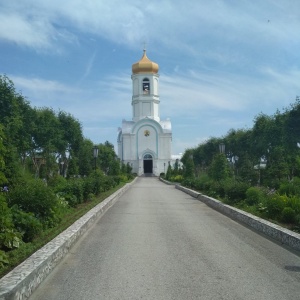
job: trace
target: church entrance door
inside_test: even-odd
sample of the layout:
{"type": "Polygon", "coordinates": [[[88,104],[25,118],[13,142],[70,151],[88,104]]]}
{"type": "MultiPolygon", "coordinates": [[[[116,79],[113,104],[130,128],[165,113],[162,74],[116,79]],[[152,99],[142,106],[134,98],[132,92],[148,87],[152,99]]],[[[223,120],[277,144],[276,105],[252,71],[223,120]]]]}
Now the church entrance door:
{"type": "Polygon", "coordinates": [[[144,157],[143,163],[144,169],[144,173],[153,173],[153,159],[151,155],[150,154],[146,154],[144,157]]]}

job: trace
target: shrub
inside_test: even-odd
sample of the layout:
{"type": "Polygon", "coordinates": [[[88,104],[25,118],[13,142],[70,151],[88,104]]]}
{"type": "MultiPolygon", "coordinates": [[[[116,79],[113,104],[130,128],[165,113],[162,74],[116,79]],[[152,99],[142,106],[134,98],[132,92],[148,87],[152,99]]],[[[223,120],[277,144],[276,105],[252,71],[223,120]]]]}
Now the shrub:
{"type": "Polygon", "coordinates": [[[0,231],[13,228],[12,214],[11,210],[8,206],[5,198],[1,194],[0,196],[0,231]]]}
{"type": "Polygon", "coordinates": [[[188,188],[192,188],[193,184],[192,185],[193,180],[190,178],[186,178],[182,181],[182,185],[188,188]]]}
{"type": "Polygon", "coordinates": [[[252,205],[256,205],[261,202],[262,202],[264,195],[264,193],[262,189],[258,187],[251,187],[247,189],[246,194],[246,198],[245,200],[246,204],[252,206],[252,205]]]}
{"type": "Polygon", "coordinates": [[[26,184],[18,185],[13,187],[9,193],[8,202],[10,206],[17,205],[21,210],[29,213],[33,213],[35,217],[42,221],[42,222],[51,220],[51,218],[55,219],[55,212],[57,208],[58,204],[57,198],[51,189],[46,186],[42,180],[37,179],[27,181],[26,184]]]}
{"type": "Polygon", "coordinates": [[[76,204],[78,204],[82,203],[84,199],[83,196],[83,190],[84,192],[83,184],[83,180],[79,178],[68,179],[67,183],[62,190],[63,193],[64,191],[66,201],[72,206],[76,206],[76,204]]]}
{"type": "Polygon", "coordinates": [[[263,182],[262,180],[264,186],[267,186],[274,189],[278,190],[280,187],[280,183],[281,185],[280,179],[276,178],[275,178],[271,175],[270,174],[267,178],[267,174],[265,178],[264,176],[263,182]]]}
{"type": "Polygon", "coordinates": [[[0,250],[5,250],[14,248],[18,248],[21,242],[21,239],[22,235],[16,231],[14,227],[11,209],[8,206],[5,198],[1,195],[0,196],[0,250]]]}
{"type": "Polygon", "coordinates": [[[212,191],[212,185],[213,181],[207,176],[203,175],[205,176],[201,176],[200,179],[201,187],[204,192],[207,191],[208,193],[211,189],[212,191]]]}
{"type": "Polygon", "coordinates": [[[91,177],[93,184],[93,190],[91,192],[96,195],[99,195],[102,190],[102,183],[106,176],[104,176],[102,172],[97,171],[92,174],[91,177]]]}
{"type": "Polygon", "coordinates": [[[56,192],[59,192],[64,189],[64,188],[67,184],[67,179],[62,176],[58,175],[51,177],[48,181],[48,186],[52,188],[56,194],[56,192]]]}
{"type": "Polygon", "coordinates": [[[131,175],[132,174],[127,174],[129,175],[118,175],[118,177],[120,181],[118,182],[125,182],[126,183],[131,175]]]}
{"type": "Polygon", "coordinates": [[[126,177],[125,175],[126,179],[125,178],[118,175],[119,176],[112,176],[112,186],[110,187],[114,187],[118,185],[122,180],[123,178],[125,183],[127,180],[127,175],[126,177]]]}
{"type": "Polygon", "coordinates": [[[67,200],[68,205],[72,207],[76,207],[79,203],[76,196],[72,194],[64,194],[64,198],[66,202],[67,200]]]}
{"type": "Polygon", "coordinates": [[[92,193],[91,193],[87,196],[86,201],[94,201],[95,199],[95,195],[92,193]]]}
{"type": "Polygon", "coordinates": [[[265,213],[266,211],[267,216],[273,219],[275,219],[279,217],[281,213],[285,206],[285,202],[286,196],[285,197],[278,194],[279,193],[275,193],[267,196],[264,200],[264,204],[266,208],[265,213]]]}
{"type": "Polygon", "coordinates": [[[166,178],[166,180],[170,180],[170,179],[172,175],[172,169],[170,165],[170,163],[167,169],[166,178]]]}
{"type": "Polygon", "coordinates": [[[127,181],[130,180],[131,180],[138,175],[134,175],[137,173],[129,173],[131,174],[127,174],[127,181]]]}
{"type": "Polygon", "coordinates": [[[225,198],[226,193],[225,192],[225,186],[224,181],[211,181],[207,190],[208,194],[213,197],[218,197],[225,198]]]}
{"type": "Polygon", "coordinates": [[[300,178],[296,177],[294,177],[293,180],[289,181],[286,181],[281,183],[279,188],[278,191],[281,195],[285,194],[289,196],[296,195],[300,196],[300,178]]]}
{"type": "Polygon", "coordinates": [[[116,185],[113,177],[109,176],[105,176],[101,181],[101,191],[104,192],[109,190],[116,185]]]}
{"type": "Polygon", "coordinates": [[[173,182],[181,182],[183,180],[183,176],[181,175],[176,175],[174,176],[173,176],[169,179],[173,182]]]}
{"type": "Polygon", "coordinates": [[[5,264],[9,264],[8,257],[6,253],[4,251],[0,250],[0,268],[3,268],[5,264]]]}
{"type": "MultiPolygon", "coordinates": [[[[190,182],[192,188],[198,191],[202,191],[204,190],[203,186],[205,181],[210,181],[210,180],[206,175],[205,179],[204,176],[200,176],[202,177],[193,178],[193,180],[191,177],[190,182]]],[[[183,176],[181,175],[176,175],[180,177],[179,178],[183,176]]],[[[182,179],[182,182],[184,182],[184,179],[182,179]]]]}
{"type": "Polygon", "coordinates": [[[98,176],[93,178],[94,184],[93,192],[95,195],[99,195],[101,191],[101,186],[102,180],[101,182],[101,177],[98,176]]]}
{"type": "Polygon", "coordinates": [[[286,206],[290,207],[297,213],[295,214],[300,214],[300,200],[299,196],[294,195],[290,195],[292,196],[287,197],[286,202],[286,206]]]}
{"type": "Polygon", "coordinates": [[[18,232],[14,229],[2,229],[0,232],[0,245],[2,250],[7,250],[15,248],[19,248],[19,247],[22,242],[22,234],[18,232]]]}
{"type": "Polygon", "coordinates": [[[244,182],[240,182],[230,179],[229,180],[223,181],[222,184],[224,187],[226,197],[229,203],[235,204],[242,200],[244,200],[246,197],[246,192],[249,187],[249,184],[244,182]]]}
{"type": "Polygon", "coordinates": [[[296,219],[296,214],[295,210],[294,210],[290,207],[285,207],[282,211],[281,216],[281,220],[286,223],[295,223],[296,219]]]}
{"type": "Polygon", "coordinates": [[[86,200],[87,200],[89,194],[93,193],[95,188],[95,182],[92,177],[86,177],[88,178],[84,178],[83,183],[83,199],[86,200]]]}
{"type": "Polygon", "coordinates": [[[29,242],[33,240],[36,236],[42,232],[42,225],[40,221],[32,214],[34,213],[28,213],[24,212],[17,207],[17,205],[15,205],[10,209],[12,210],[13,220],[15,227],[23,236],[23,241],[25,242],[29,242]]]}
{"type": "Polygon", "coordinates": [[[64,193],[62,192],[60,192],[56,194],[56,196],[58,200],[60,211],[62,211],[62,213],[65,213],[67,210],[69,206],[69,205],[64,196],[64,193]]]}

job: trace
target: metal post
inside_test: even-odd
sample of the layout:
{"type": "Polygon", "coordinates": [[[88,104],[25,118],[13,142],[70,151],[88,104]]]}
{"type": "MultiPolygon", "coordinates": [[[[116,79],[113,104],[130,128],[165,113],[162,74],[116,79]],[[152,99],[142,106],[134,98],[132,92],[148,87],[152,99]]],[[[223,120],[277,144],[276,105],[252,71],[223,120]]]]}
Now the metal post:
{"type": "Polygon", "coordinates": [[[225,144],[224,143],[220,143],[219,145],[219,149],[220,153],[223,153],[224,155],[225,151],[225,144]]]}
{"type": "Polygon", "coordinates": [[[94,163],[94,168],[96,171],[97,166],[97,162],[98,152],[98,147],[95,145],[93,149],[94,163]]]}

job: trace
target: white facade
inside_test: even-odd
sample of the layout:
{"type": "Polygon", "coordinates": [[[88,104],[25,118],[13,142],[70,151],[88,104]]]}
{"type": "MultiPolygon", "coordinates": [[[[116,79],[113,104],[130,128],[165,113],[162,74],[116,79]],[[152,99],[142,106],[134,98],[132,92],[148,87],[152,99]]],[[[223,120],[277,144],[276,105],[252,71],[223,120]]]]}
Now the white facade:
{"type": "Polygon", "coordinates": [[[126,164],[129,163],[133,168],[132,172],[141,175],[145,173],[151,173],[157,176],[161,173],[167,171],[168,166],[171,162],[171,152],[172,132],[170,120],[160,121],[159,96],[159,84],[158,65],[148,60],[145,49],[144,54],[141,60],[132,66],[132,103],[132,121],[123,120],[121,129],[118,136],[118,155],[121,161],[126,164]]]}

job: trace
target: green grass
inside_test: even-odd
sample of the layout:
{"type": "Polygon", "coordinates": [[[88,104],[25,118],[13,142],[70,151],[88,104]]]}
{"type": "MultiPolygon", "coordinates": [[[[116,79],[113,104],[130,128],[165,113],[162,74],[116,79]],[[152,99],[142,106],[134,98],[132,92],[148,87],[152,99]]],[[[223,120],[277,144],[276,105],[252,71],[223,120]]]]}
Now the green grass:
{"type": "Polygon", "coordinates": [[[83,203],[79,205],[75,208],[68,209],[62,220],[58,226],[48,229],[41,234],[32,242],[23,244],[18,248],[8,252],[7,253],[9,261],[9,264],[4,267],[0,269],[0,278],[1,278],[11,271],[14,268],[25,260],[31,255],[57,236],[90,210],[111,195],[124,186],[126,183],[123,182],[114,188],[108,191],[102,193],[98,196],[92,201],[83,203]]]}

